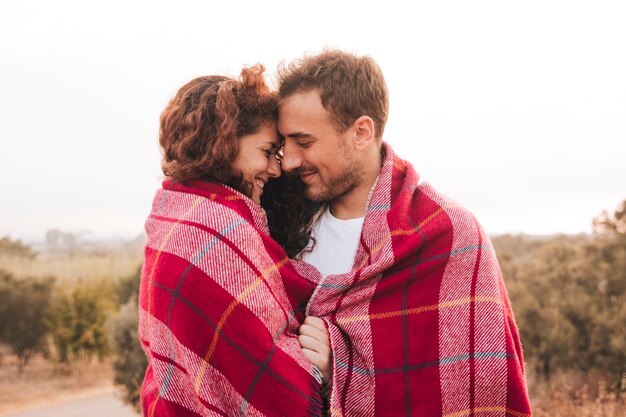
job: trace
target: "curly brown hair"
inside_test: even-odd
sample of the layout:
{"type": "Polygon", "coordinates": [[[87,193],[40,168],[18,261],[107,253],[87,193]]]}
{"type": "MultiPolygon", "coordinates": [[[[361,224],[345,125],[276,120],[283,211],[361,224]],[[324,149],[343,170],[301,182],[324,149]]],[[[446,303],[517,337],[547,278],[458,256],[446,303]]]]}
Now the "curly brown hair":
{"type": "Polygon", "coordinates": [[[310,228],[313,217],[320,205],[306,199],[304,195],[305,186],[297,175],[284,173],[280,177],[272,179],[265,185],[261,200],[261,205],[266,210],[270,235],[285,251],[290,258],[295,258],[307,245],[310,237],[310,228]]]}
{"type": "Polygon", "coordinates": [[[376,62],[368,56],[359,56],[339,50],[330,49],[313,56],[306,56],[287,65],[279,67],[279,98],[283,99],[295,94],[319,90],[323,106],[333,117],[336,130],[341,134],[359,118],[364,115],[371,117],[375,124],[377,139],[381,140],[388,117],[389,107],[388,91],[382,71],[376,62]]]}
{"type": "Polygon", "coordinates": [[[267,87],[263,74],[265,68],[260,63],[243,69],[239,80],[217,75],[199,77],[192,80],[179,89],[161,115],[159,141],[163,151],[162,168],[165,175],[178,182],[193,180],[210,180],[228,185],[248,194],[240,173],[235,171],[232,166],[239,153],[239,138],[256,132],[265,123],[274,123],[277,118],[277,95],[267,87]]]}

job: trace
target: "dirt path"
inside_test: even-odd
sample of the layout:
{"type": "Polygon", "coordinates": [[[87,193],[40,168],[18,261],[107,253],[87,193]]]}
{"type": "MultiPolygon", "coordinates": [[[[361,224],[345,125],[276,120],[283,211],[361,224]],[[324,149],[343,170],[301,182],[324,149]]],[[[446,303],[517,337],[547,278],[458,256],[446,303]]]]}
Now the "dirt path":
{"type": "Polygon", "coordinates": [[[137,417],[140,415],[122,402],[117,391],[113,387],[90,390],[83,392],[47,403],[31,407],[26,407],[19,410],[11,411],[7,411],[0,413],[0,417],[106,417],[114,416],[117,417],[137,417]]]}

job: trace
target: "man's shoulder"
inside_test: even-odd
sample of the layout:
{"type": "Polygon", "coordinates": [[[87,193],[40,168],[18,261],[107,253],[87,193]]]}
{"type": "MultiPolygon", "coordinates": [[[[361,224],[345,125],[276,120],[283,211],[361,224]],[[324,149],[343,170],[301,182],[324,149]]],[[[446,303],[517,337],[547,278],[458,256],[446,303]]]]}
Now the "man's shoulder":
{"type": "Polygon", "coordinates": [[[424,181],[419,183],[416,189],[416,204],[430,207],[428,211],[431,216],[439,215],[443,215],[450,220],[446,223],[458,230],[460,228],[483,229],[474,215],[466,206],[444,193],[440,191],[427,182],[424,181]]]}
{"type": "Polygon", "coordinates": [[[418,193],[418,199],[428,199],[440,207],[445,210],[452,209],[460,214],[473,217],[472,213],[460,202],[441,191],[436,188],[427,181],[421,181],[416,188],[416,192],[418,193]]]}
{"type": "Polygon", "coordinates": [[[482,231],[481,227],[473,213],[464,205],[432,185],[417,173],[410,161],[403,159],[393,151],[386,142],[384,148],[387,154],[387,161],[392,160],[395,167],[400,167],[403,175],[398,176],[399,183],[395,185],[398,192],[391,200],[391,212],[393,217],[403,217],[415,225],[430,223],[436,225],[436,232],[445,234],[446,230],[455,232],[465,229],[477,229],[482,231]]]}

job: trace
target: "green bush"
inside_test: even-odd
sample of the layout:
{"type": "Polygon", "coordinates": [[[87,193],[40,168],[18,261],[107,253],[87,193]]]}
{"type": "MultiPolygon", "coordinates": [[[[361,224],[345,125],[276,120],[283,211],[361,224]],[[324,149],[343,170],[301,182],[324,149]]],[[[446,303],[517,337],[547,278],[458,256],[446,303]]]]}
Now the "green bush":
{"type": "Polygon", "coordinates": [[[126,304],[132,300],[136,300],[138,296],[141,270],[141,267],[138,267],[133,274],[127,276],[120,279],[115,286],[115,291],[117,295],[118,304],[121,306],[126,304]]]}
{"type": "Polygon", "coordinates": [[[0,270],[0,341],[8,345],[19,359],[18,366],[20,374],[32,356],[43,349],[45,336],[50,328],[46,319],[49,309],[54,281],[54,278],[26,279],[15,279],[10,273],[0,270]]]}
{"type": "Polygon", "coordinates": [[[116,297],[111,285],[104,281],[88,284],[79,284],[72,292],[67,293],[59,289],[54,296],[48,317],[48,324],[51,330],[51,335],[52,346],[51,357],[59,363],[64,364],[71,364],[78,360],[90,360],[95,357],[102,359],[109,353],[106,324],[109,317],[114,313],[116,305],[116,297]]]}
{"type": "Polygon", "coordinates": [[[139,410],[139,405],[141,384],[144,376],[147,365],[147,359],[141,347],[138,337],[138,312],[136,300],[132,299],[120,309],[119,313],[112,317],[110,321],[110,345],[115,355],[113,364],[115,373],[115,383],[123,387],[125,401],[139,410]]]}

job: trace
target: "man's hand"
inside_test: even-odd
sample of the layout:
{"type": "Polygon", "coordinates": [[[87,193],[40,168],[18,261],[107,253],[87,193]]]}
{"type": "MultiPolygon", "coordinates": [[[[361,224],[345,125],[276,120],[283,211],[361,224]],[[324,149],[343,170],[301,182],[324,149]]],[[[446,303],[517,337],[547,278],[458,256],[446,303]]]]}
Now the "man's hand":
{"type": "Polygon", "coordinates": [[[332,353],[330,348],[328,332],[322,319],[309,315],[299,329],[300,334],[298,340],[304,355],[314,365],[321,371],[323,378],[323,383],[328,383],[332,372],[332,353]]]}

